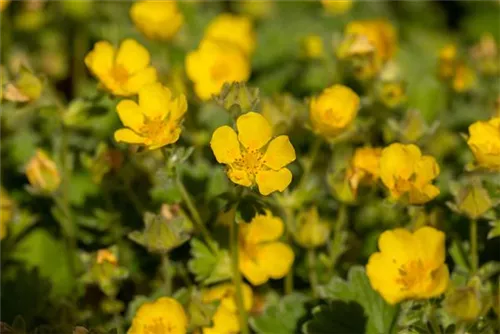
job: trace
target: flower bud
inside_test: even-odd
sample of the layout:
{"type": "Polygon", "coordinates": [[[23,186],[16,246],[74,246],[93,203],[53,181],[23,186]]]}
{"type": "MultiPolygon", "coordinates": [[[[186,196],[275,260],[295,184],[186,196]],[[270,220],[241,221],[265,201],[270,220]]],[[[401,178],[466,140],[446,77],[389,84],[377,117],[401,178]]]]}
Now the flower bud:
{"type": "Polygon", "coordinates": [[[145,227],[143,231],[134,231],[129,234],[129,238],[135,242],[145,247],[151,252],[164,254],[181,245],[190,239],[190,234],[193,229],[192,223],[182,215],[173,216],[169,219],[162,215],[156,215],[146,211],[144,218],[145,227]]]}
{"type": "Polygon", "coordinates": [[[260,102],[259,88],[247,87],[244,82],[234,82],[231,84],[225,83],[219,95],[213,99],[218,105],[231,112],[236,111],[233,116],[237,117],[241,114],[252,111],[256,111],[260,102]]]}
{"type": "Polygon", "coordinates": [[[20,102],[29,102],[37,100],[40,96],[43,88],[42,81],[27,69],[21,68],[19,75],[17,79],[14,83],[8,83],[3,94],[3,98],[9,101],[20,102]]]}
{"type": "Polygon", "coordinates": [[[321,2],[326,11],[330,14],[337,15],[345,14],[346,13],[352,8],[353,4],[353,0],[321,0],[321,2]]]}
{"type": "Polygon", "coordinates": [[[476,180],[471,184],[464,186],[458,190],[455,200],[457,204],[449,203],[446,204],[454,211],[464,215],[472,219],[476,219],[480,217],[492,208],[493,204],[488,192],[483,188],[480,181],[476,180]]]}
{"type": "Polygon", "coordinates": [[[313,59],[319,59],[323,57],[324,55],[323,41],[320,36],[316,35],[308,35],[303,39],[302,44],[302,50],[303,54],[306,58],[313,59]]]}
{"type": "Polygon", "coordinates": [[[128,271],[126,268],[119,266],[118,251],[117,246],[111,246],[113,247],[98,250],[96,253],[90,254],[82,254],[82,259],[87,268],[86,272],[83,276],[83,281],[89,284],[97,284],[102,291],[108,296],[114,297],[118,291],[118,283],[128,276],[128,271]]]}
{"type": "Polygon", "coordinates": [[[483,306],[481,295],[479,289],[480,283],[478,277],[472,279],[466,287],[452,288],[447,294],[444,303],[446,311],[459,320],[468,322],[473,321],[478,318],[481,313],[483,306]]]}
{"type": "Polygon", "coordinates": [[[496,171],[500,170],[500,118],[493,118],[488,121],[478,121],[469,126],[469,137],[467,142],[475,157],[479,167],[496,171]]]}
{"type": "Polygon", "coordinates": [[[310,209],[299,214],[298,221],[299,226],[295,237],[296,240],[299,245],[305,248],[312,248],[319,247],[325,244],[329,238],[330,230],[330,224],[321,220],[320,219],[317,208],[315,207],[310,208],[310,209]]]}
{"type": "Polygon", "coordinates": [[[50,193],[54,192],[59,186],[61,182],[60,174],[54,161],[51,160],[43,150],[37,148],[35,156],[28,162],[26,169],[26,175],[31,186],[36,190],[41,192],[50,193]]]}
{"type": "Polygon", "coordinates": [[[314,131],[330,140],[347,129],[353,122],[357,114],[360,104],[360,98],[355,92],[348,87],[341,85],[335,85],[324,90],[319,96],[312,98],[310,105],[310,118],[312,125],[314,131]]]}

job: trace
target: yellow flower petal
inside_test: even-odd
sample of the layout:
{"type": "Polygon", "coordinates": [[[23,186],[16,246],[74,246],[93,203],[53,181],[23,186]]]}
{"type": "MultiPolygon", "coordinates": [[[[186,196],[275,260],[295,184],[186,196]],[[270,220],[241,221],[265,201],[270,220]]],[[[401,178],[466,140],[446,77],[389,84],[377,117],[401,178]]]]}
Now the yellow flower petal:
{"type": "Polygon", "coordinates": [[[128,73],[133,74],[141,70],[146,68],[150,62],[150,55],[147,49],[136,41],[132,39],[125,39],[121,44],[118,50],[116,59],[116,63],[122,66],[126,69],[128,73]]]}
{"type": "Polygon", "coordinates": [[[278,170],[295,160],[296,157],[294,148],[290,142],[288,136],[283,135],[276,138],[271,141],[264,156],[264,160],[266,165],[274,170],[278,170]]]}
{"type": "Polygon", "coordinates": [[[114,135],[115,141],[120,142],[122,142],[134,144],[141,144],[145,142],[145,138],[142,137],[137,134],[131,130],[129,129],[120,129],[116,131],[115,131],[114,135]]]}
{"type": "Polygon", "coordinates": [[[379,248],[382,253],[391,255],[394,263],[399,266],[406,263],[411,259],[416,257],[418,253],[418,245],[415,244],[415,240],[412,235],[408,230],[400,228],[396,228],[398,229],[389,230],[382,233],[379,239],[378,244],[379,248]]]}
{"type": "Polygon", "coordinates": [[[238,333],[240,330],[239,320],[237,314],[238,313],[233,312],[222,306],[219,306],[214,314],[212,319],[213,323],[212,327],[203,327],[203,334],[210,334],[233,333],[238,333]]]}
{"type": "Polygon", "coordinates": [[[271,241],[278,239],[283,233],[284,229],[284,224],[281,218],[273,216],[269,212],[265,215],[259,215],[255,216],[249,224],[245,224],[241,226],[240,232],[244,240],[249,244],[254,244],[271,241]]]}
{"type": "Polygon", "coordinates": [[[272,134],[272,129],[267,120],[261,115],[257,113],[253,112],[248,112],[237,119],[238,138],[242,145],[246,148],[250,150],[254,150],[262,148],[264,145],[268,143],[271,138],[272,134]]]}
{"type": "Polygon", "coordinates": [[[210,145],[214,154],[216,158],[219,163],[229,164],[233,162],[241,157],[240,146],[237,136],[235,132],[231,127],[227,126],[221,126],[215,130],[210,141],[210,145]]]}
{"type": "Polygon", "coordinates": [[[440,193],[440,189],[435,186],[431,184],[427,184],[421,188],[412,187],[410,190],[409,195],[409,203],[412,204],[423,204],[433,199],[439,195],[440,193]]]}
{"type": "Polygon", "coordinates": [[[269,278],[268,274],[262,268],[240,249],[239,260],[239,267],[241,272],[244,276],[251,284],[255,286],[260,285],[266,282],[269,278]]]}
{"type": "Polygon", "coordinates": [[[447,265],[443,264],[434,272],[432,274],[433,278],[432,283],[429,287],[427,291],[420,298],[430,298],[439,296],[445,292],[449,284],[449,271],[447,265]]]}
{"type": "Polygon", "coordinates": [[[105,41],[98,41],[94,46],[93,50],[87,54],[84,61],[86,65],[92,72],[98,76],[105,75],[109,73],[113,66],[115,53],[115,49],[109,42],[105,41]]]}
{"type": "Polygon", "coordinates": [[[283,168],[275,172],[272,170],[259,172],[256,177],[256,181],[259,188],[260,193],[263,195],[268,195],[275,191],[284,191],[292,181],[292,173],[287,168],[283,168]]]}
{"type": "Polygon", "coordinates": [[[125,127],[128,127],[137,132],[138,132],[140,128],[144,123],[144,119],[141,110],[138,105],[134,101],[130,100],[122,100],[116,107],[120,119],[125,127]]]}
{"type": "Polygon", "coordinates": [[[433,269],[437,268],[443,264],[445,260],[445,234],[437,229],[431,227],[425,226],[415,231],[413,235],[416,240],[416,243],[419,245],[421,254],[420,256],[426,263],[431,264],[433,269]]]}
{"type": "Polygon", "coordinates": [[[415,166],[421,157],[421,153],[419,148],[413,144],[405,145],[399,143],[395,143],[383,149],[380,161],[380,176],[385,185],[390,189],[394,188],[395,184],[395,178],[397,177],[408,180],[415,170],[415,166]]]}
{"type": "Polygon", "coordinates": [[[146,116],[151,119],[163,119],[167,115],[171,101],[172,95],[171,91],[160,83],[157,82],[152,84],[145,86],[139,91],[139,104],[143,109],[146,116]]]}
{"type": "Polygon", "coordinates": [[[148,67],[143,70],[141,70],[131,76],[128,80],[126,84],[126,91],[134,93],[138,93],[140,89],[147,85],[157,82],[157,70],[153,67],[148,67]]]}
{"type": "Polygon", "coordinates": [[[155,301],[146,303],[140,306],[134,317],[132,324],[127,334],[141,334],[145,333],[144,329],[155,325],[155,332],[169,333],[174,334],[185,334],[187,331],[188,320],[184,310],[181,304],[173,298],[165,297],[161,297],[155,301]]]}
{"type": "Polygon", "coordinates": [[[378,252],[371,255],[366,266],[366,272],[373,289],[381,294],[384,299],[389,303],[393,305],[406,298],[406,294],[403,294],[391,283],[398,274],[398,267],[394,265],[388,256],[384,256],[382,253],[378,252]]]}
{"type": "Polygon", "coordinates": [[[276,279],[283,278],[289,271],[294,260],[294,254],[290,246],[280,242],[273,242],[260,245],[257,248],[257,252],[256,259],[259,267],[271,278],[276,279]]]}
{"type": "Polygon", "coordinates": [[[171,104],[171,108],[169,118],[170,121],[177,121],[181,119],[183,117],[187,110],[187,102],[186,97],[185,95],[181,95],[175,99],[171,104]]]}
{"type": "Polygon", "coordinates": [[[430,156],[422,156],[418,162],[416,166],[416,170],[417,176],[415,182],[416,186],[422,186],[430,182],[438,176],[440,172],[439,166],[436,161],[434,157],[430,156]]]}
{"type": "Polygon", "coordinates": [[[249,175],[246,171],[232,168],[228,168],[230,169],[226,172],[231,181],[235,183],[243,186],[250,187],[253,183],[249,175]]]}

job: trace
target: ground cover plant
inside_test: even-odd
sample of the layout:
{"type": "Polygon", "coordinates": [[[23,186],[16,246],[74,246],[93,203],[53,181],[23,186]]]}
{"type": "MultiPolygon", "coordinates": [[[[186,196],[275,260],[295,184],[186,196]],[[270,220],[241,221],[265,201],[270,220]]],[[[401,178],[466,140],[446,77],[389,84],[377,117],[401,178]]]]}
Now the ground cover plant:
{"type": "Polygon", "coordinates": [[[131,334],[332,333],[498,333],[500,329],[500,50],[499,1],[108,1],[30,1],[1,1],[1,190],[0,194],[1,272],[1,333],[127,333],[131,334]]]}

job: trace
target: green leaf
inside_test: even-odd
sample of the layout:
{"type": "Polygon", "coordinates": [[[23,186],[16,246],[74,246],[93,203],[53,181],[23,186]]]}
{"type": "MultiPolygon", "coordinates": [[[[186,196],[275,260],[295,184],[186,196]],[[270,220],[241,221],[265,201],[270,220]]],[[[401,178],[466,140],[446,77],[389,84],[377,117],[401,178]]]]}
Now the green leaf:
{"type": "Polygon", "coordinates": [[[348,280],[345,281],[337,277],[332,278],[330,282],[325,286],[321,287],[320,292],[322,297],[335,300],[348,301],[356,301],[363,307],[368,318],[366,333],[390,333],[394,330],[393,325],[397,312],[397,308],[386,303],[380,295],[372,289],[370,283],[363,267],[355,266],[350,269],[348,276],[348,280]]]}
{"type": "Polygon", "coordinates": [[[59,297],[68,296],[72,291],[75,280],[70,271],[67,254],[67,249],[61,241],[56,239],[44,229],[37,228],[20,241],[16,246],[11,257],[25,263],[28,268],[38,268],[40,275],[48,280],[52,283],[51,295],[56,298],[59,297]]]}
{"type": "Polygon", "coordinates": [[[213,251],[201,241],[196,239],[191,239],[191,252],[192,258],[188,263],[188,268],[195,276],[196,281],[205,284],[211,284],[229,279],[231,276],[230,260],[228,252],[225,250],[220,250],[216,243],[212,243],[212,247],[213,251]]]}
{"type": "Polygon", "coordinates": [[[258,333],[270,333],[291,334],[297,332],[297,326],[300,319],[301,318],[306,315],[305,303],[308,299],[304,294],[294,293],[284,297],[280,300],[277,300],[266,307],[262,315],[250,318],[250,326],[258,333]]]}
{"type": "Polygon", "coordinates": [[[353,301],[349,302],[337,300],[327,305],[316,306],[313,310],[313,319],[306,322],[302,329],[305,334],[328,334],[333,333],[352,334],[365,333],[367,318],[363,311],[363,307],[358,303],[353,301]]]}
{"type": "Polygon", "coordinates": [[[487,237],[489,239],[495,238],[500,236],[500,220],[496,220],[498,221],[493,221],[489,223],[491,227],[491,229],[488,234],[487,237]]]}

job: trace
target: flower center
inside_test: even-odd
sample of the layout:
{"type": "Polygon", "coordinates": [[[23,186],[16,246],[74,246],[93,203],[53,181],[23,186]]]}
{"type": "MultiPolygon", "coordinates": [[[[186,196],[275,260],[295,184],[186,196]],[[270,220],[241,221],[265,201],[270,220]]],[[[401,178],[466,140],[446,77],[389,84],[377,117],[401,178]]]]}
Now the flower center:
{"type": "Polygon", "coordinates": [[[227,64],[226,64],[222,62],[218,62],[212,66],[210,71],[211,75],[215,82],[216,81],[226,81],[223,79],[227,78],[230,72],[229,68],[228,68],[227,64]]]}
{"type": "Polygon", "coordinates": [[[153,142],[161,142],[167,139],[167,137],[171,135],[173,128],[170,123],[160,119],[151,119],[146,121],[144,125],[140,128],[140,132],[144,137],[148,138],[153,142]]]}
{"type": "Polygon", "coordinates": [[[418,285],[424,280],[427,273],[427,270],[421,260],[413,260],[403,265],[398,269],[399,273],[397,280],[396,278],[396,283],[401,286],[401,290],[409,290],[413,289],[417,285],[418,285]]]}
{"type": "Polygon", "coordinates": [[[173,324],[169,323],[162,318],[158,317],[154,318],[146,324],[143,325],[143,333],[146,334],[155,334],[159,333],[168,334],[174,333],[175,328],[176,328],[173,324]]]}
{"type": "Polygon", "coordinates": [[[128,80],[129,74],[127,70],[121,65],[115,65],[112,69],[110,73],[111,77],[117,82],[120,84],[124,84],[128,80]]]}
{"type": "Polygon", "coordinates": [[[234,162],[234,168],[246,171],[249,175],[255,176],[263,167],[264,162],[263,159],[263,155],[260,151],[256,150],[249,150],[251,151],[242,152],[241,157],[234,162]]]}

